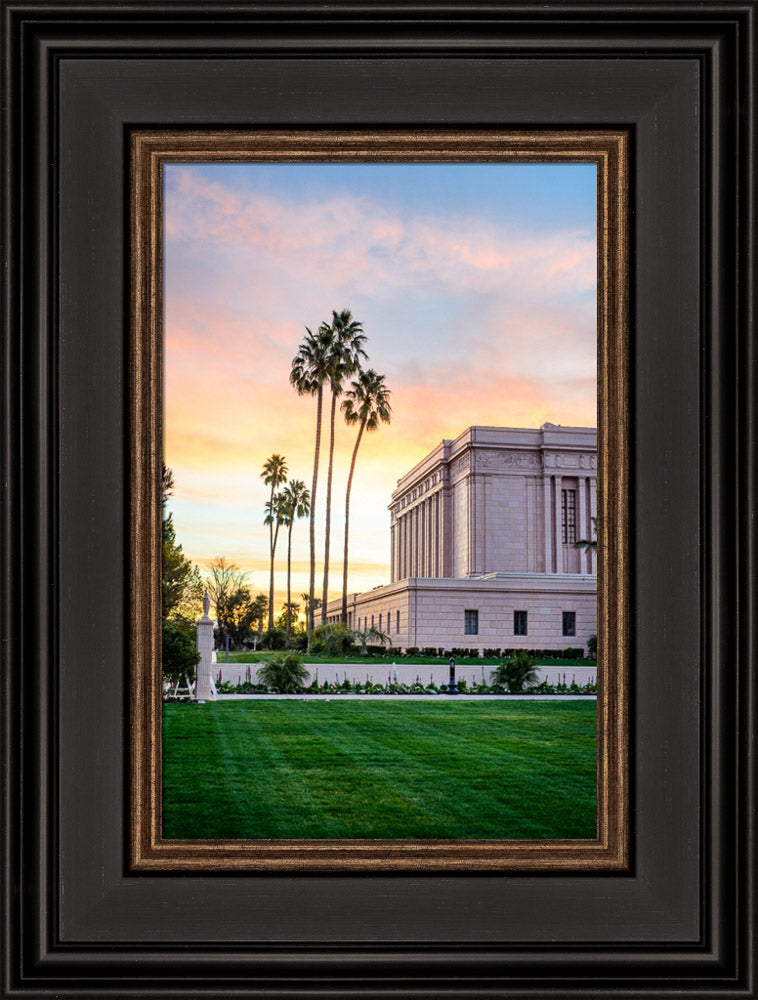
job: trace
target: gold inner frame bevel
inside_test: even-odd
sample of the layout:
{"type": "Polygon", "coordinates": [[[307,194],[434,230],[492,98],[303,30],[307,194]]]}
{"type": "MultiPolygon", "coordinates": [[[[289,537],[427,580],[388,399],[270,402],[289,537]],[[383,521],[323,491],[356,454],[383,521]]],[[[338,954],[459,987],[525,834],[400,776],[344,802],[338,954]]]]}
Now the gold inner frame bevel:
{"type": "Polygon", "coordinates": [[[130,137],[130,232],[131,302],[129,358],[130,458],[129,508],[130,768],[129,864],[132,871],[273,871],[352,872],[407,871],[575,872],[628,870],[630,861],[629,796],[629,605],[630,601],[629,530],[629,133],[624,130],[463,130],[451,128],[423,130],[337,131],[134,130],[130,137]],[[162,164],[169,162],[279,162],[593,162],[597,164],[598,201],[598,668],[598,837],[591,840],[163,840],[161,836],[161,570],[160,476],[162,443],[162,164]]]}

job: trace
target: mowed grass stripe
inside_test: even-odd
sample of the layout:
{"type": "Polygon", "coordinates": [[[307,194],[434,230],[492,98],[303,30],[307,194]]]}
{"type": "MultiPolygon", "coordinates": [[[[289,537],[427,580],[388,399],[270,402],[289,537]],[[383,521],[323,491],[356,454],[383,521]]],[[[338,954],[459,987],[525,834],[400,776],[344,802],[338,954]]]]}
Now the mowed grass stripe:
{"type": "Polygon", "coordinates": [[[334,700],[301,702],[249,701],[164,705],[164,835],[169,838],[456,838],[594,837],[596,826],[596,710],[594,702],[351,702],[334,700]]]}
{"type": "MultiPolygon", "coordinates": [[[[349,747],[373,764],[372,772],[383,784],[383,794],[374,824],[381,829],[395,830],[395,815],[401,803],[405,803],[405,817],[421,822],[426,836],[451,836],[450,829],[454,828],[456,837],[489,836],[494,822],[510,831],[509,836],[547,836],[546,829],[534,823],[522,826],[523,782],[514,780],[505,786],[500,777],[508,768],[514,776],[522,763],[529,783],[533,783],[532,760],[513,750],[520,743],[507,735],[504,739],[493,736],[488,741],[472,740],[467,730],[470,720],[466,715],[466,704],[455,706],[439,706],[432,721],[417,727],[403,742],[402,751],[394,749],[397,706],[390,707],[392,731],[380,724],[371,727],[371,739],[359,735],[356,727],[345,721],[335,723],[330,731],[331,739],[348,752],[349,747]],[[490,767],[481,768],[481,755],[484,746],[490,767]],[[440,721],[445,725],[441,737],[440,721]]],[[[538,787],[530,794],[537,799],[543,799],[546,807],[563,797],[564,769],[543,764],[538,787]],[[553,781],[547,770],[554,771],[553,781]]],[[[498,730],[502,730],[501,720],[492,716],[498,730]]],[[[595,798],[592,794],[588,806],[593,807],[595,798]]]]}

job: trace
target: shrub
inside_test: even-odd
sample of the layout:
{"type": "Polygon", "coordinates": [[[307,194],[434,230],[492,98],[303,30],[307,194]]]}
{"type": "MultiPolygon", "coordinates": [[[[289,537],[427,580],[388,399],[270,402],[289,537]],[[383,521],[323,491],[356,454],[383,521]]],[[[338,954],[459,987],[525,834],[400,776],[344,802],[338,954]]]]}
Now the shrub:
{"type": "Polygon", "coordinates": [[[307,633],[304,631],[300,632],[292,633],[290,639],[290,648],[295,651],[304,652],[307,648],[307,633]]]}
{"type": "Polygon", "coordinates": [[[353,632],[344,622],[322,624],[314,629],[311,635],[309,651],[314,654],[323,653],[334,656],[343,656],[353,649],[353,632]]]}
{"type": "Polygon", "coordinates": [[[424,647],[420,650],[422,655],[428,657],[435,657],[437,654],[437,647],[424,647]]]}
{"type": "Polygon", "coordinates": [[[384,651],[384,655],[389,658],[390,657],[396,658],[402,656],[402,649],[399,647],[389,646],[384,651]]]}
{"type": "Polygon", "coordinates": [[[257,673],[258,679],[270,689],[277,693],[297,693],[301,691],[309,676],[307,668],[303,665],[301,656],[294,652],[276,654],[268,662],[258,669],[257,673]]]}
{"type": "Polygon", "coordinates": [[[166,681],[175,684],[185,677],[193,684],[196,678],[196,667],[200,660],[200,656],[197,646],[196,629],[191,623],[167,620],[163,622],[162,645],[162,664],[163,676],[166,681]]]}
{"type": "Polygon", "coordinates": [[[589,636],[587,643],[588,656],[592,659],[597,659],[597,635],[589,636]]]}
{"type": "Polygon", "coordinates": [[[517,693],[536,684],[538,680],[538,674],[536,670],[536,660],[526,650],[519,650],[511,657],[504,660],[502,664],[495,668],[491,674],[493,685],[502,686],[510,693],[517,693]]]}
{"type": "Polygon", "coordinates": [[[419,656],[419,647],[406,647],[404,656],[419,656]]]}
{"type": "Polygon", "coordinates": [[[279,649],[284,649],[286,640],[285,633],[282,629],[274,628],[263,633],[261,641],[261,648],[273,650],[279,649]]]}

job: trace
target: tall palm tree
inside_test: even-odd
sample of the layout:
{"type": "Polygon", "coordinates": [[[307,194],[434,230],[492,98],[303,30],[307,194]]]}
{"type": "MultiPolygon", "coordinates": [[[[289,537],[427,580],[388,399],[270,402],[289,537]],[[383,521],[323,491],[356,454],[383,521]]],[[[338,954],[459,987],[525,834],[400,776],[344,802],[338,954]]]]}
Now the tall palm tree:
{"type": "Polygon", "coordinates": [[[292,532],[295,520],[307,516],[310,511],[310,495],[304,482],[292,479],[282,491],[284,522],[288,529],[287,568],[286,632],[285,646],[288,650],[290,646],[291,616],[293,606],[291,598],[291,544],[292,532]]]}
{"type": "Polygon", "coordinates": [[[337,399],[341,394],[344,381],[360,370],[361,360],[368,357],[363,347],[366,338],[362,331],[362,323],[353,319],[350,309],[345,309],[340,312],[333,311],[331,324],[328,328],[332,337],[332,345],[329,358],[328,377],[331,393],[329,458],[328,465],[326,495],[324,572],[321,611],[321,623],[325,625],[327,616],[330,541],[331,497],[335,432],[335,420],[337,399]]]}
{"type": "Polygon", "coordinates": [[[270,496],[266,506],[266,516],[263,523],[269,526],[270,540],[270,576],[269,599],[269,630],[273,629],[274,577],[274,555],[279,523],[274,515],[275,511],[274,498],[276,489],[286,481],[287,475],[286,461],[284,457],[274,453],[264,463],[261,476],[266,484],[270,486],[270,496]]]}
{"type": "MultiPolygon", "coordinates": [[[[306,592],[301,594],[303,602],[304,611],[307,619],[309,613],[310,595],[306,592]]],[[[318,609],[321,603],[321,599],[316,597],[314,600],[314,611],[318,609]]]]}
{"type": "Polygon", "coordinates": [[[348,556],[349,536],[349,522],[351,489],[358,451],[364,431],[371,432],[377,429],[380,423],[389,423],[391,419],[391,407],[389,401],[390,391],[385,384],[385,376],[377,374],[373,369],[360,372],[346,392],[341,406],[347,425],[359,425],[356,441],[354,446],[346,489],[343,570],[342,611],[342,621],[347,623],[348,556]]]}
{"type": "Polygon", "coordinates": [[[309,596],[307,603],[307,632],[309,641],[314,625],[315,561],[315,517],[320,451],[323,399],[323,389],[328,377],[328,362],[332,340],[329,328],[322,325],[315,335],[306,327],[306,336],[300,346],[291,366],[290,383],[299,395],[315,395],[317,400],[316,417],[316,430],[310,508],[309,543],[310,555],[309,596]]]}

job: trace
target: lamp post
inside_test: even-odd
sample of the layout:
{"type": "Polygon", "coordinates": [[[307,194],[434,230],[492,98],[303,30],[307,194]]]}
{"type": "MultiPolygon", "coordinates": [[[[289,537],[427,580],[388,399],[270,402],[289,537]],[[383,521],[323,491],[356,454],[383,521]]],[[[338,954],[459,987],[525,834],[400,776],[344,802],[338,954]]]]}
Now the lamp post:
{"type": "Polygon", "coordinates": [[[455,695],[459,693],[456,685],[455,666],[456,664],[455,657],[451,657],[449,661],[449,683],[447,689],[447,693],[451,695],[455,695]]]}

